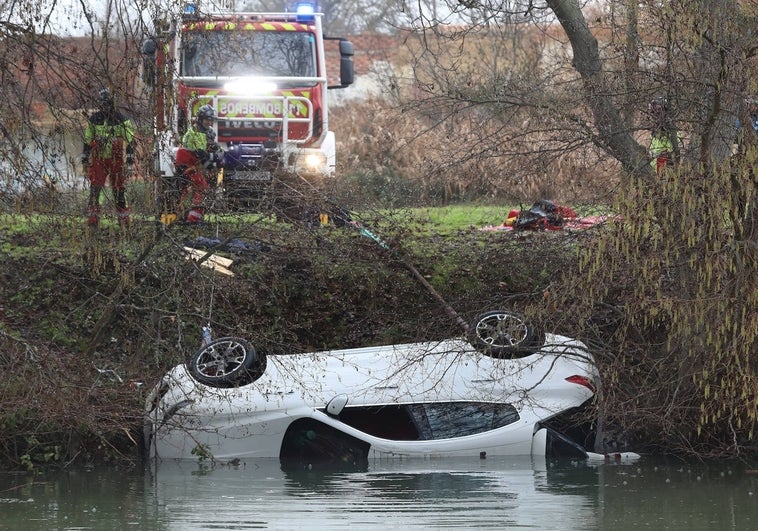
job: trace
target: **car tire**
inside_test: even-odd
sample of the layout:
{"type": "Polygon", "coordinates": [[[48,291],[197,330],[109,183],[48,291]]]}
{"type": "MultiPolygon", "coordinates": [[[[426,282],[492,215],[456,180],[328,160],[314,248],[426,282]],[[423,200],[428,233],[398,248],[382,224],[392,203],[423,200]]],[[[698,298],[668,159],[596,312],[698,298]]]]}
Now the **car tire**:
{"type": "Polygon", "coordinates": [[[262,353],[256,352],[251,343],[243,339],[232,337],[223,337],[215,340],[198,350],[190,359],[187,365],[191,376],[197,381],[208,386],[220,388],[227,388],[247,385],[257,380],[265,372],[266,358],[262,353]]]}
{"type": "Polygon", "coordinates": [[[497,358],[518,358],[532,354],[542,346],[543,337],[532,324],[528,323],[522,315],[513,312],[504,310],[494,310],[479,314],[470,327],[470,336],[469,340],[473,347],[486,355],[497,358]]]}

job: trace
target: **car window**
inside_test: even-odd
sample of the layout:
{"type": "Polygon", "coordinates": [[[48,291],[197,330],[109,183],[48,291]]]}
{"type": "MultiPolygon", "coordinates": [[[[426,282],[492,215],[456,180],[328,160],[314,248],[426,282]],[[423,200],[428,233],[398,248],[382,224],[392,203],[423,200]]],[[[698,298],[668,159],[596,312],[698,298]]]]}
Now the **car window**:
{"type": "Polygon", "coordinates": [[[511,424],[519,420],[518,412],[512,405],[500,403],[466,402],[450,402],[446,403],[369,406],[347,406],[339,416],[340,421],[368,434],[385,439],[406,441],[413,440],[430,440],[460,437],[492,430],[511,424]]]}
{"type": "Polygon", "coordinates": [[[492,430],[511,424],[519,420],[518,412],[512,405],[499,403],[461,402],[452,403],[416,404],[407,407],[419,428],[424,440],[444,439],[467,436],[492,430]]]}
{"type": "Polygon", "coordinates": [[[340,421],[363,432],[380,438],[394,440],[421,440],[419,429],[405,405],[384,405],[380,406],[346,406],[338,417],[340,421]]]}
{"type": "Polygon", "coordinates": [[[367,443],[311,418],[301,418],[292,422],[285,433],[280,451],[280,460],[286,463],[312,465],[326,462],[343,464],[349,466],[360,466],[366,463],[370,445],[367,443]]]}

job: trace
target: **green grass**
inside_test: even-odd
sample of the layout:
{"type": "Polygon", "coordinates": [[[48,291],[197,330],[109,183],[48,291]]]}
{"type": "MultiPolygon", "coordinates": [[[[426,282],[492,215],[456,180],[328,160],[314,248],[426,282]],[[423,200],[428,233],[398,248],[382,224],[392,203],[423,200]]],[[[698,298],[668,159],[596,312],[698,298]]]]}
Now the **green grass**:
{"type": "Polygon", "coordinates": [[[428,221],[438,231],[445,232],[473,227],[482,227],[486,225],[499,225],[506,219],[509,210],[514,207],[503,206],[455,205],[441,207],[427,207],[410,209],[414,216],[419,219],[428,221]]]}
{"type": "Polygon", "coordinates": [[[489,225],[498,225],[504,222],[510,209],[515,207],[469,204],[462,204],[439,207],[421,207],[392,210],[381,210],[370,212],[358,212],[356,217],[369,226],[382,230],[393,227],[402,227],[406,230],[420,235],[433,233],[438,234],[449,234],[474,228],[479,228],[489,225]]]}
{"type": "MultiPolygon", "coordinates": [[[[429,234],[449,234],[464,230],[478,229],[490,225],[500,225],[505,221],[510,210],[520,210],[520,205],[501,205],[457,204],[439,207],[422,207],[391,210],[379,210],[371,212],[356,212],[356,219],[363,221],[366,226],[382,231],[392,227],[402,227],[406,230],[420,235],[429,234]]],[[[221,225],[240,223],[265,227],[272,229],[279,227],[286,229],[288,224],[275,222],[273,217],[252,213],[222,212],[224,213],[209,213],[206,220],[212,224],[217,222],[221,225]]],[[[0,215],[0,227],[4,227],[12,232],[25,232],[28,224],[35,224],[47,219],[36,215],[29,216],[10,214],[0,215]]],[[[133,220],[147,222],[154,220],[153,215],[141,214],[137,211],[133,211],[133,220]]],[[[584,207],[575,209],[581,216],[597,212],[597,207],[593,208],[584,207]]],[[[75,224],[80,221],[77,217],[75,224]]]]}

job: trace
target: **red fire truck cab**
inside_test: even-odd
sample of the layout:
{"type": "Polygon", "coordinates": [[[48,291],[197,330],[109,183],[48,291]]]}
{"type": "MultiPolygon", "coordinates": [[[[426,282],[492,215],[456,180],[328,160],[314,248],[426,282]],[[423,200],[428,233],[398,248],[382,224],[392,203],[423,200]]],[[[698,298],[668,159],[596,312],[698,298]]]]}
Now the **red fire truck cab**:
{"type": "Polygon", "coordinates": [[[347,39],[323,36],[322,16],[311,2],[299,2],[294,12],[274,13],[202,12],[193,4],[187,4],[180,16],[156,23],[157,33],[143,44],[146,76],[154,90],[156,113],[156,171],[163,182],[175,179],[174,161],[181,137],[202,105],[209,104],[216,110],[218,119],[215,124],[217,140],[224,153],[218,183],[227,199],[249,202],[260,201],[270,190],[272,182],[286,175],[316,183],[335,174],[335,134],[329,130],[327,93],[329,89],[344,88],[353,82],[353,46],[347,39]],[[337,41],[340,57],[340,84],[329,85],[324,41],[337,41]]]}

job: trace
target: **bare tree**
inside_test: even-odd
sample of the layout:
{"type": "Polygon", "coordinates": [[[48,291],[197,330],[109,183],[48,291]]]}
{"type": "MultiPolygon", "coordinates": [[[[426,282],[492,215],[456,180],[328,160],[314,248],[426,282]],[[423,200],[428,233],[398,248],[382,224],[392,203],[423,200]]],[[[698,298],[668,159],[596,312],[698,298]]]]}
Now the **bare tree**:
{"type": "MultiPolygon", "coordinates": [[[[581,258],[588,280],[565,291],[562,305],[586,308],[578,311],[605,317],[589,321],[607,327],[604,360],[606,381],[617,382],[606,395],[608,414],[648,441],[675,440],[682,451],[701,454],[739,454],[752,444],[756,424],[754,406],[756,383],[754,310],[758,303],[758,265],[755,152],[748,149],[742,157],[730,157],[743,98],[754,91],[755,12],[752,6],[737,1],[648,3],[610,2],[602,8],[569,0],[547,0],[543,2],[459,2],[471,14],[468,26],[452,29],[424,16],[418,46],[414,51],[416,91],[403,104],[428,120],[432,129],[448,126],[458,143],[447,161],[460,167],[468,161],[490,159],[532,170],[538,180],[554,159],[580,153],[614,170],[617,187],[613,202],[625,221],[596,242],[581,258]],[[648,101],[662,95],[686,139],[678,166],[657,174],[646,154],[648,101]],[[527,21],[531,26],[532,41],[520,31],[527,21]],[[559,22],[562,32],[556,32],[552,20],[559,22]]],[[[438,169],[447,162],[437,159],[438,169]]]]}
{"type": "Polygon", "coordinates": [[[390,175],[387,169],[403,164],[420,190],[444,189],[444,199],[488,196],[527,201],[543,197],[566,200],[579,199],[611,207],[625,222],[602,234],[580,252],[581,276],[548,291],[572,322],[583,315],[586,335],[593,337],[607,386],[605,414],[644,442],[664,445],[700,455],[733,455],[749,450],[755,427],[754,406],[756,384],[754,307],[758,307],[758,224],[755,138],[744,99],[755,94],[755,7],[737,1],[645,3],[623,0],[585,5],[569,0],[546,0],[542,2],[448,2],[444,16],[424,5],[409,17],[404,38],[410,68],[396,67],[384,97],[385,121],[374,120],[359,131],[385,147],[381,165],[367,173],[390,175]],[[667,100],[670,119],[682,134],[677,165],[658,173],[647,152],[654,121],[648,105],[658,96],[667,100]],[[743,147],[735,157],[732,152],[739,137],[743,147]]]}

